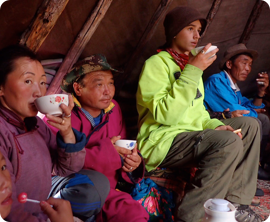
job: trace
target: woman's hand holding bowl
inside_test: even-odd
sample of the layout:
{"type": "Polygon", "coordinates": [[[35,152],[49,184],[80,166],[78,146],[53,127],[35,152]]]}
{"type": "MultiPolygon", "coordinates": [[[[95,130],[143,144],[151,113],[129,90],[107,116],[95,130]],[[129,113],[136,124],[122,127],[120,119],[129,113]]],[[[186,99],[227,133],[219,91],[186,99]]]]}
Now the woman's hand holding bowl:
{"type": "Polygon", "coordinates": [[[76,143],[76,139],[73,131],[71,125],[71,113],[74,106],[74,104],[72,96],[69,93],[68,97],[69,101],[68,106],[62,103],[61,105],[60,103],[60,107],[63,111],[63,112],[62,116],[55,116],[48,114],[46,114],[47,119],[48,118],[47,122],[51,125],[60,130],[59,131],[59,132],[62,137],[64,142],[67,143],[72,143],[72,144],[76,143]]]}

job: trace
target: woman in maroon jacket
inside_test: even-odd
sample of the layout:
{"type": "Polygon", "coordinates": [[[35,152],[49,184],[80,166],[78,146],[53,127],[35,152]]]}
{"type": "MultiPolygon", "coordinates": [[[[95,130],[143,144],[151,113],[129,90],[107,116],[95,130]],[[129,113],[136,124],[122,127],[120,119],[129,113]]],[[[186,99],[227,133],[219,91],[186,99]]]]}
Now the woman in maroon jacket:
{"type": "Polygon", "coordinates": [[[47,220],[47,216],[42,211],[39,204],[28,202],[22,204],[18,202],[17,197],[21,192],[26,192],[29,198],[41,201],[46,200],[49,195],[57,191],[65,194],[63,199],[72,200],[71,204],[74,215],[82,219],[86,219],[99,212],[106,198],[109,191],[109,184],[107,178],[98,172],[92,171],[81,170],[83,166],[85,157],[85,147],[86,139],[84,134],[79,132],[71,127],[70,113],[73,107],[73,101],[71,96],[69,96],[69,106],[61,105],[65,118],[47,115],[48,123],[59,129],[59,131],[56,137],[41,119],[36,116],[37,110],[34,104],[35,99],[45,95],[46,91],[46,76],[43,68],[33,52],[27,48],[22,46],[16,45],[0,50],[0,151],[6,159],[6,166],[11,175],[12,187],[12,194],[11,198],[13,201],[11,212],[6,219],[11,222],[42,222],[47,220]],[[56,175],[63,176],[62,183],[52,187],[52,173],[56,175]]]}

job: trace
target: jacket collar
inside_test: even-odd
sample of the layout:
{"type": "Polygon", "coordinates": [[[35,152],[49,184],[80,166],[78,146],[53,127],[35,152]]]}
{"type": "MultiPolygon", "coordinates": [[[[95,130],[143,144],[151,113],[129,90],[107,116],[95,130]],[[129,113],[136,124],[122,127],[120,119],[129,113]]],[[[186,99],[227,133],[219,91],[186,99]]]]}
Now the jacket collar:
{"type": "Polygon", "coordinates": [[[26,131],[30,131],[36,128],[37,126],[37,120],[35,116],[33,117],[28,117],[24,119],[24,121],[16,114],[10,110],[5,107],[0,103],[0,115],[5,121],[14,126],[22,130],[26,131]]]}
{"type": "Polygon", "coordinates": [[[235,92],[240,91],[240,89],[237,84],[238,83],[234,83],[231,78],[229,74],[224,70],[223,70],[229,81],[230,85],[230,86],[235,92]]]}
{"type": "Polygon", "coordinates": [[[26,128],[25,125],[24,121],[17,115],[13,112],[5,107],[0,103],[0,116],[9,123],[23,130],[24,129],[26,128]]]}

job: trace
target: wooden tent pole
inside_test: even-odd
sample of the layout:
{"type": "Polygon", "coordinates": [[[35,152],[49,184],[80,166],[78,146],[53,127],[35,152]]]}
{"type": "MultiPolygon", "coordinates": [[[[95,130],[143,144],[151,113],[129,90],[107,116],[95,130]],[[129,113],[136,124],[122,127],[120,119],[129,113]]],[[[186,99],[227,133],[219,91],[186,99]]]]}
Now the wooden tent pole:
{"type": "Polygon", "coordinates": [[[137,63],[138,60],[144,51],[146,44],[149,42],[153,35],[160,21],[163,17],[168,9],[173,0],[161,0],[161,1],[158,7],[147,26],[140,40],[137,45],[135,50],[129,60],[127,64],[124,72],[121,76],[122,81],[119,81],[116,87],[117,92],[119,93],[126,80],[133,68],[137,63]]]}
{"type": "Polygon", "coordinates": [[[47,94],[52,94],[61,92],[60,84],[65,74],[71,69],[74,64],[78,59],[84,49],[86,45],[89,41],[100,23],[104,17],[113,0],[99,0],[99,1],[93,12],[90,15],[90,16],[84,25],[73,44],[69,50],[55,77],[51,83],[49,88],[47,92],[47,94]]]}
{"type": "Polygon", "coordinates": [[[239,43],[242,43],[247,44],[247,43],[250,38],[251,34],[260,15],[262,10],[263,1],[261,0],[257,0],[254,6],[250,16],[243,32],[240,38],[239,43]]]}
{"type": "Polygon", "coordinates": [[[214,1],[211,8],[208,13],[207,18],[206,16],[207,24],[205,30],[202,36],[201,35],[201,39],[205,34],[207,30],[212,22],[214,18],[217,13],[217,11],[218,11],[221,4],[222,0],[214,0],[214,1]]]}
{"type": "Polygon", "coordinates": [[[54,26],[56,22],[65,8],[69,0],[45,0],[42,4],[40,8],[39,8],[35,19],[28,29],[23,33],[21,38],[20,40],[20,44],[26,45],[28,47],[36,53],[54,26]]]}

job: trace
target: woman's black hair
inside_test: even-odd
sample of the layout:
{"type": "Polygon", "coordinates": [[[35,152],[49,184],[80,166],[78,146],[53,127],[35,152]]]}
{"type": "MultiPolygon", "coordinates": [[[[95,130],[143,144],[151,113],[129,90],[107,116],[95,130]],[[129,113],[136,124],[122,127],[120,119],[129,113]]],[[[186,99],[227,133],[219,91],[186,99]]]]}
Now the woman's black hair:
{"type": "Polygon", "coordinates": [[[39,61],[35,53],[25,46],[21,45],[17,44],[19,45],[14,45],[6,47],[0,50],[0,86],[5,85],[8,74],[15,70],[15,61],[19,59],[20,58],[26,57],[29,58],[34,61],[39,61]]]}

